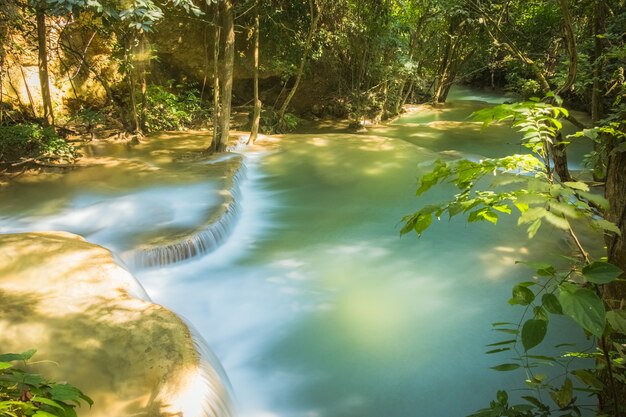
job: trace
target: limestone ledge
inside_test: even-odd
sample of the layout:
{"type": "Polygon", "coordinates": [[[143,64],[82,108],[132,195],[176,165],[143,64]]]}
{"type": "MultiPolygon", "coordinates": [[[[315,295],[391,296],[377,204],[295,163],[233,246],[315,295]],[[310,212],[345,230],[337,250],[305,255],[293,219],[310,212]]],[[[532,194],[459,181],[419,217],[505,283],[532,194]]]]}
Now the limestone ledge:
{"type": "Polygon", "coordinates": [[[66,381],[78,387],[95,400],[91,410],[85,405],[77,411],[80,416],[103,417],[148,416],[220,417],[231,416],[228,383],[221,374],[220,366],[199,353],[200,349],[188,326],[175,314],[161,306],[151,303],[143,290],[131,274],[116,263],[111,253],[105,248],[89,243],[79,236],[64,231],[0,235],[0,352],[19,352],[32,348],[39,350],[34,359],[57,362],[31,365],[33,369],[56,381],[66,381]]]}

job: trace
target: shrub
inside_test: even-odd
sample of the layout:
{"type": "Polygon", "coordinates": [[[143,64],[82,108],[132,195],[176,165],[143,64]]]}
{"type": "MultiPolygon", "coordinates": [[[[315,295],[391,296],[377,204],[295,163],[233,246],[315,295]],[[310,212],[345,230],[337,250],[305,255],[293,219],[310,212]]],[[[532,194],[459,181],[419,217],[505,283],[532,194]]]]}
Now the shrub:
{"type": "Polygon", "coordinates": [[[158,85],[150,85],[147,90],[147,107],[145,115],[145,122],[147,131],[176,130],[182,130],[182,129],[200,125],[208,119],[208,112],[203,105],[201,100],[196,90],[187,90],[178,95],[158,85]]]}
{"type": "Polygon", "coordinates": [[[266,134],[279,134],[291,132],[298,126],[299,122],[298,117],[291,113],[285,113],[281,124],[280,122],[278,113],[272,109],[263,109],[261,113],[259,131],[266,134]]]}
{"type": "Polygon", "coordinates": [[[12,353],[0,354],[0,415],[14,417],[30,416],[37,417],[48,417],[52,416],[65,417],[76,417],[75,407],[81,405],[81,401],[90,405],[94,402],[77,388],[69,384],[52,382],[46,379],[41,375],[28,372],[19,366],[20,361],[24,366],[37,350],[33,349],[19,354],[12,353]]]}
{"type": "Polygon", "coordinates": [[[73,161],[76,157],[76,151],[74,147],[58,136],[52,127],[43,127],[34,123],[20,123],[9,126],[0,126],[0,162],[15,162],[23,158],[58,159],[69,161],[73,161]]]}

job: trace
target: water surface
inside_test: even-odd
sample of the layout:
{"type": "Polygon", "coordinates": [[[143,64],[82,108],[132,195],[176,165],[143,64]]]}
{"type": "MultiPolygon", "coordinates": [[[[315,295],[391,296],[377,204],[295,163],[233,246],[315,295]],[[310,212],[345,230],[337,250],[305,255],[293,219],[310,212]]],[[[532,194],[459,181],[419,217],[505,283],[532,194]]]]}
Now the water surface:
{"type": "MultiPolygon", "coordinates": [[[[437,221],[422,238],[399,235],[401,217],[451,194],[444,186],[418,200],[414,196],[416,178],[436,159],[496,157],[521,150],[516,133],[501,125],[485,131],[466,117],[498,97],[466,96],[462,89],[447,106],[409,113],[389,125],[370,129],[366,134],[332,133],[284,135],[266,149],[245,152],[247,179],[241,182],[241,216],[229,240],[216,252],[176,265],[133,271],[153,299],[188,319],[212,346],[231,378],[241,417],[445,417],[466,415],[488,404],[497,390],[514,384],[521,376],[487,369],[504,359],[484,355],[485,345],[501,339],[491,329],[490,323],[515,318],[518,313],[506,304],[513,281],[530,278],[528,271],[514,262],[536,256],[549,257],[564,246],[559,232],[547,227],[530,243],[510,219],[502,219],[497,228],[489,224],[468,225],[461,219],[437,221]]],[[[146,236],[174,227],[194,226],[219,204],[223,181],[217,160],[213,169],[184,157],[191,150],[200,149],[206,138],[185,137],[179,141],[174,135],[133,149],[99,148],[100,154],[131,157],[118,168],[87,169],[68,175],[54,185],[25,185],[2,196],[0,231],[62,228],[85,235],[88,239],[118,251],[130,250],[146,236]]],[[[558,330],[567,333],[570,327],[561,325],[558,330]]]]}

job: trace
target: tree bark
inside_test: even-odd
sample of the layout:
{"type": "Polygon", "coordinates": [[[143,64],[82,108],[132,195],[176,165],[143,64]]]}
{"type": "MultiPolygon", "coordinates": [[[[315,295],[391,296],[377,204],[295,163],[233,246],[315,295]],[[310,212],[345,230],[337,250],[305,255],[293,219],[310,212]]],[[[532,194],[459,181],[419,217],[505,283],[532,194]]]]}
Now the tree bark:
{"type": "Polygon", "coordinates": [[[235,37],[234,28],[233,5],[231,0],[225,0],[220,3],[220,8],[221,27],[224,34],[224,54],[220,63],[220,100],[221,108],[219,125],[220,127],[220,133],[215,148],[215,152],[223,152],[226,148],[229,138],[231,109],[234,61],[235,37]]]}
{"type": "Polygon", "coordinates": [[[47,43],[46,10],[46,4],[45,0],[41,0],[37,3],[36,12],[37,33],[38,45],[38,68],[43,108],[44,113],[43,118],[44,124],[50,126],[54,126],[54,116],[50,91],[48,67],[47,47],[47,43]]]}
{"type": "Polygon", "coordinates": [[[218,23],[219,21],[219,6],[215,5],[214,24],[213,56],[213,104],[214,108],[212,121],[213,125],[213,131],[211,144],[209,148],[210,153],[216,152],[220,136],[220,122],[221,118],[220,103],[220,89],[219,62],[220,49],[219,46],[221,42],[221,29],[218,23]]]}
{"type": "Polygon", "coordinates": [[[136,82],[133,69],[131,64],[132,60],[132,50],[134,41],[134,37],[131,33],[126,36],[126,46],[124,54],[127,66],[126,79],[129,92],[129,97],[130,103],[129,108],[131,120],[130,131],[137,134],[140,133],[140,125],[137,111],[136,92],[136,82]]]}
{"type": "Polygon", "coordinates": [[[255,21],[254,50],[254,107],[251,128],[251,132],[248,140],[248,144],[253,144],[257,138],[259,129],[261,109],[261,102],[259,99],[259,46],[260,30],[259,7],[259,1],[257,0],[255,7],[256,9],[255,21]]]}
{"type": "MultiPolygon", "coordinates": [[[[609,202],[609,208],[604,217],[618,226],[621,232],[621,236],[614,233],[605,233],[605,240],[607,247],[608,261],[626,272],[626,179],[624,175],[626,171],[626,150],[618,148],[620,142],[615,138],[611,138],[609,145],[609,158],[605,190],[605,196],[609,202]]],[[[623,416],[626,411],[626,384],[613,379],[612,384],[607,381],[606,388],[599,395],[601,410],[614,416],[621,411],[623,416]]],[[[626,283],[623,279],[606,285],[603,292],[602,297],[609,310],[624,310],[626,306],[626,283]]],[[[607,347],[612,351],[612,345],[607,347]]],[[[603,379],[606,379],[607,375],[603,375],[603,379]]],[[[621,277],[626,278],[626,273],[621,277]]],[[[622,126],[623,130],[626,126],[622,126]]]]}
{"type": "Polygon", "coordinates": [[[605,40],[598,36],[605,33],[606,29],[606,24],[605,20],[606,12],[605,0],[596,0],[594,5],[593,20],[593,28],[594,48],[592,56],[592,67],[593,81],[591,95],[591,114],[592,124],[596,124],[603,116],[601,76],[603,68],[602,58],[605,46],[605,40]]]}
{"type": "Polygon", "coordinates": [[[573,30],[572,18],[569,9],[568,0],[558,0],[563,17],[564,32],[568,54],[568,75],[564,84],[557,90],[557,94],[561,94],[570,91],[574,85],[576,77],[578,56],[577,53],[576,42],[573,30]]]}

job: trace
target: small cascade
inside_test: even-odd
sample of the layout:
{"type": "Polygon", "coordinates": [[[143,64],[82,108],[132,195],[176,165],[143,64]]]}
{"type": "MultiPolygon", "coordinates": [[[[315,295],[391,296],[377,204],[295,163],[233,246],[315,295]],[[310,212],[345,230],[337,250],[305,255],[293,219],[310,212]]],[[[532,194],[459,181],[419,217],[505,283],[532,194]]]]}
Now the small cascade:
{"type": "Polygon", "coordinates": [[[189,329],[194,345],[199,356],[199,361],[198,372],[200,376],[198,386],[200,400],[201,412],[195,414],[204,417],[233,417],[235,414],[233,410],[234,398],[233,390],[227,375],[220,362],[207,343],[197,330],[187,321],[183,320],[189,329]]]}
{"type": "Polygon", "coordinates": [[[243,160],[239,158],[239,163],[230,171],[226,175],[226,190],[221,194],[224,200],[217,210],[213,212],[204,224],[196,229],[168,239],[166,243],[148,244],[128,253],[122,254],[122,258],[126,264],[133,268],[148,268],[180,262],[200,255],[209,253],[220,247],[228,237],[236,225],[240,215],[241,195],[240,184],[246,179],[246,166],[243,160]]]}

